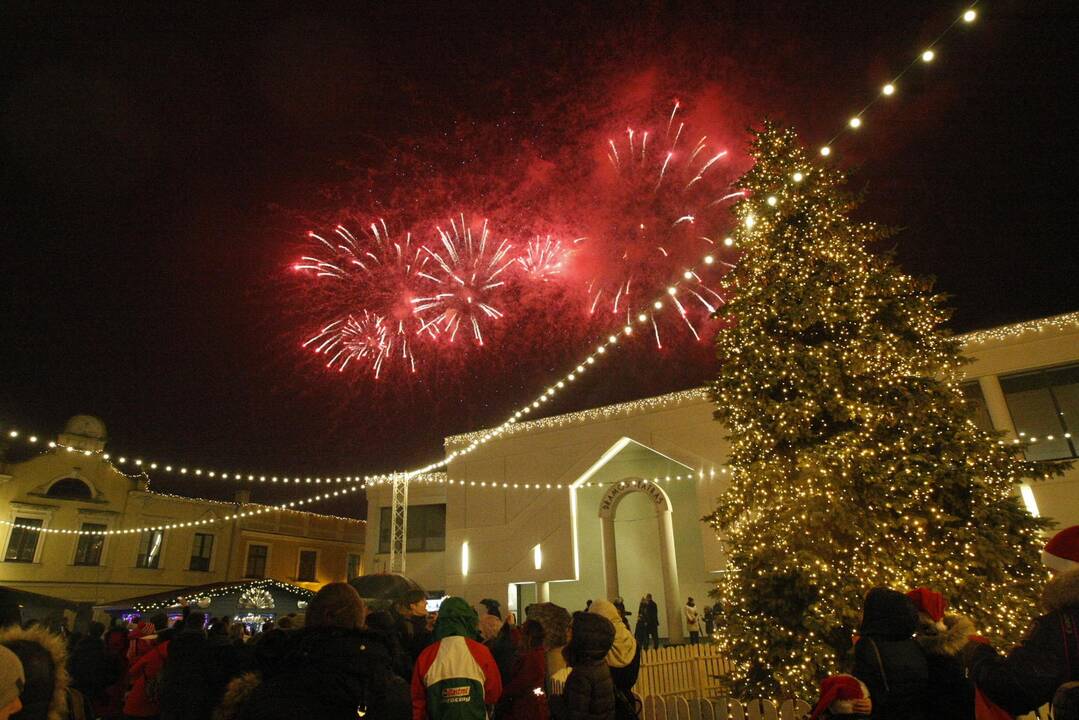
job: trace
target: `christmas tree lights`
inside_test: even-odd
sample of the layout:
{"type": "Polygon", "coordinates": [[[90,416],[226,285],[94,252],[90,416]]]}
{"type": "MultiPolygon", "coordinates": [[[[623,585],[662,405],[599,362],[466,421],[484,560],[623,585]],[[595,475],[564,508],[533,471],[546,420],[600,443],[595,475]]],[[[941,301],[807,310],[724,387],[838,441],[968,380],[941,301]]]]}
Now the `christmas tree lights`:
{"type": "Polygon", "coordinates": [[[983,634],[1003,642],[1016,640],[1031,618],[1045,573],[1039,562],[1040,533],[1047,525],[1022,508],[1013,490],[1024,480],[1059,473],[1061,468],[1028,462],[994,435],[978,429],[959,389],[962,363],[959,340],[942,328],[949,313],[927,284],[904,274],[889,257],[870,254],[866,245],[886,235],[879,227],[850,218],[857,203],[845,190],[842,173],[810,162],[794,132],[766,124],[751,144],[756,164],[738,183],[750,196],[736,206],[735,244],[743,252],[738,267],[724,279],[733,299],[718,313],[731,324],[716,337],[721,370],[712,387],[716,418],[730,430],[729,486],[710,519],[728,550],[730,569],[717,584],[726,622],[719,641],[734,663],[737,692],[750,696],[812,696],[821,677],[842,670],[867,590],[882,585],[904,590],[925,584],[945,594],[957,612],[969,615],[983,634]]]}

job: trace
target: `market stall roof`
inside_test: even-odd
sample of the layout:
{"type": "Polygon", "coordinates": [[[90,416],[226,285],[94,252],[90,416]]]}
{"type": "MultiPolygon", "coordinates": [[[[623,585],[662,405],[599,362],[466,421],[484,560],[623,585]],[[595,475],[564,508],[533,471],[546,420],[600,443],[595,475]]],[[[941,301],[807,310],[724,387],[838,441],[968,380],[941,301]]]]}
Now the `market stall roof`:
{"type": "Polygon", "coordinates": [[[172,607],[203,598],[212,598],[242,593],[251,588],[284,591],[302,600],[310,599],[314,595],[313,591],[303,587],[271,579],[253,579],[237,581],[225,581],[185,587],[162,592],[116,600],[94,608],[106,611],[118,611],[132,609],[147,611],[172,607]]]}
{"type": "Polygon", "coordinates": [[[40,606],[74,610],[81,606],[90,605],[86,602],[74,601],[6,586],[0,586],[0,599],[4,599],[9,602],[13,601],[21,605],[34,604],[40,606]]]}

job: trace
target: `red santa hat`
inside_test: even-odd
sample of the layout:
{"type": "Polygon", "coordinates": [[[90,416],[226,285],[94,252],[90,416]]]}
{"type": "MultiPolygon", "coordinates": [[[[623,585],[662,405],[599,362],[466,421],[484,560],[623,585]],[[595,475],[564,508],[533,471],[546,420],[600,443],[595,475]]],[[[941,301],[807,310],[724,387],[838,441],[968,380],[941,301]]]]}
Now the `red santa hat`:
{"type": "Polygon", "coordinates": [[[841,674],[827,677],[821,683],[821,691],[819,700],[809,717],[812,720],[820,717],[826,710],[835,715],[853,714],[853,701],[869,698],[869,692],[865,685],[852,675],[841,674]]]}
{"type": "Polygon", "coordinates": [[[1053,536],[1046,545],[1042,553],[1043,564],[1050,569],[1062,572],[1079,568],[1079,526],[1071,526],[1060,531],[1053,536]]]}
{"type": "Polygon", "coordinates": [[[907,592],[907,596],[913,601],[919,612],[929,617],[939,628],[943,629],[943,618],[947,603],[946,599],[939,593],[925,587],[920,587],[907,592]]]}

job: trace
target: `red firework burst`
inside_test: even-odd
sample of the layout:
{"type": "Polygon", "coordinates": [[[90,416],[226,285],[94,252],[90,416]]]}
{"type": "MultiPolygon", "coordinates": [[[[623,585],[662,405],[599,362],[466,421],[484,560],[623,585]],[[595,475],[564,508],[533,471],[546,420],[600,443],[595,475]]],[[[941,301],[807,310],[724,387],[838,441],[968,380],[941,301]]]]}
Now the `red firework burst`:
{"type": "MultiPolygon", "coordinates": [[[[680,106],[677,102],[660,131],[628,129],[621,140],[609,139],[606,146],[610,175],[605,178],[605,191],[598,196],[589,236],[577,244],[587,276],[588,309],[593,315],[604,311],[627,321],[640,311],[649,315],[654,298],[674,279],[679,285],[668,297],[691,332],[699,339],[696,323],[722,303],[722,297],[689,268],[699,266],[704,255],[712,255],[714,265],[723,249],[715,236],[726,219],[721,207],[725,202],[742,196],[742,192],[730,192],[728,173],[722,171],[727,151],[710,144],[707,135],[692,140],[685,122],[678,120],[680,106]]],[[[658,324],[651,319],[657,344],[661,346],[658,324]]]]}
{"type": "Polygon", "coordinates": [[[400,360],[411,372],[415,372],[417,361],[414,347],[420,336],[434,338],[437,329],[424,325],[413,311],[414,296],[431,259],[420,245],[414,244],[410,232],[402,238],[393,238],[383,220],[379,218],[358,238],[341,224],[327,238],[314,232],[308,233],[316,250],[293,265],[294,269],[309,273],[325,283],[320,289],[321,305],[328,306],[337,317],[305,342],[304,346],[328,357],[327,366],[343,370],[352,362],[362,363],[371,369],[377,379],[387,361],[400,360]]]}
{"type": "Polygon", "coordinates": [[[523,254],[517,259],[526,277],[533,281],[545,283],[556,279],[564,274],[571,248],[564,245],[561,240],[553,240],[551,235],[544,237],[536,236],[528,245],[523,254]]]}
{"type": "Polygon", "coordinates": [[[419,274],[430,281],[430,291],[426,296],[413,299],[413,309],[423,320],[423,329],[435,328],[453,342],[463,325],[470,330],[477,345],[484,345],[483,328],[487,323],[501,319],[505,313],[498,308],[500,291],[506,287],[507,277],[519,259],[512,253],[512,245],[506,240],[497,241],[491,238],[488,222],[485,218],[476,238],[472,228],[461,213],[458,219],[451,219],[449,232],[437,226],[441,249],[423,248],[433,262],[433,267],[419,274]]]}

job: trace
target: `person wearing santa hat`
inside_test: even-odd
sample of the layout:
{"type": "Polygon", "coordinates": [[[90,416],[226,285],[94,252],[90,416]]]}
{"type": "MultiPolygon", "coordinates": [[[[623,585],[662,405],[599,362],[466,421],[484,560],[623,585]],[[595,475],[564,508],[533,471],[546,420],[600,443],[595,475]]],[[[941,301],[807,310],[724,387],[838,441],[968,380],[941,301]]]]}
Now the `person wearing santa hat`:
{"type": "Polygon", "coordinates": [[[1072,526],[1057,533],[1046,545],[1041,557],[1053,576],[1044,589],[1041,600],[1046,613],[1033,621],[1020,644],[1003,656],[977,636],[963,651],[963,658],[970,677],[987,698],[1015,716],[1028,713],[1054,700],[1057,690],[1071,681],[1079,680],[1079,526],[1072,526]]]}
{"type": "Polygon", "coordinates": [[[975,686],[967,677],[961,654],[975,632],[973,624],[966,616],[946,613],[947,601],[941,594],[925,587],[920,587],[906,593],[918,611],[918,627],[914,637],[925,653],[929,672],[928,696],[930,705],[937,717],[945,717],[957,720],[973,720],[975,716],[975,686]]]}
{"type": "Polygon", "coordinates": [[[826,677],[821,683],[820,697],[812,712],[807,716],[807,720],[815,720],[819,718],[842,718],[850,720],[863,720],[871,717],[872,705],[868,690],[865,685],[852,675],[843,674],[826,677]]]}

